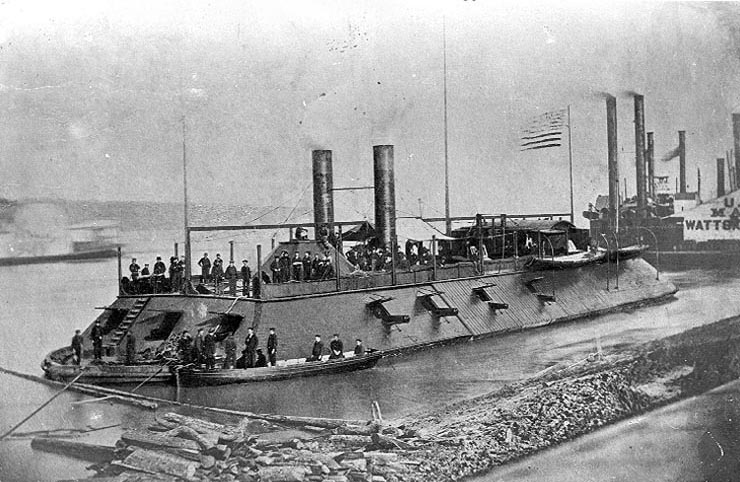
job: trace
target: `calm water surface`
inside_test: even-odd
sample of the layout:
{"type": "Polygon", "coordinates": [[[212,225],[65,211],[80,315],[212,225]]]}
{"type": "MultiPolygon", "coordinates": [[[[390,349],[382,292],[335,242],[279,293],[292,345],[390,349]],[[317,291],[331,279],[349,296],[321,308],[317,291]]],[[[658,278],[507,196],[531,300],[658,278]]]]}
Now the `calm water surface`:
{"type": "MultiPolygon", "coordinates": [[[[179,401],[260,412],[348,418],[369,418],[371,401],[378,400],[385,417],[398,417],[485,393],[508,382],[530,376],[558,362],[577,362],[597,349],[645,342],[740,313],[740,270],[707,272],[693,271],[661,275],[679,285],[680,291],[674,301],[629,312],[612,314],[587,320],[446,347],[381,361],[375,369],[351,374],[217,388],[180,390],[179,401]]],[[[0,366],[34,374],[42,374],[39,365],[47,351],[69,343],[75,328],[84,328],[98,315],[96,308],[109,304],[116,295],[116,261],[108,260],[99,262],[44,265],[0,268],[0,322],[4,335],[0,340],[0,366]]],[[[19,431],[67,427],[94,427],[122,423],[124,428],[147,420],[138,410],[128,407],[98,403],[72,406],[71,401],[84,399],[78,395],[65,393],[19,431]]],[[[85,475],[85,464],[31,451],[28,441],[0,442],[0,480],[51,480],[85,475]]],[[[0,408],[0,429],[4,432],[54,393],[49,387],[1,375],[3,391],[0,408]]],[[[142,389],[141,393],[172,398],[177,397],[174,388],[153,386],[142,389]]],[[[95,437],[104,443],[115,441],[122,428],[97,432],[95,437]]],[[[153,258],[157,253],[136,253],[139,260],[153,258]]]]}

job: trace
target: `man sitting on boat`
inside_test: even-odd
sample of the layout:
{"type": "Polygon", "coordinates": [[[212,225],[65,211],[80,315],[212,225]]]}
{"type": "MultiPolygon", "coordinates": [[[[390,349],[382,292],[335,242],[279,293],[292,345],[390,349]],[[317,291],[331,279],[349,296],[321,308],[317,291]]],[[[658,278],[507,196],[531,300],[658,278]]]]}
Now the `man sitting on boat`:
{"type": "Polygon", "coordinates": [[[365,354],[365,350],[361,339],[357,338],[356,340],[356,344],[354,350],[355,357],[356,356],[362,356],[365,354]]]}
{"type": "Polygon", "coordinates": [[[261,349],[258,348],[256,351],[256,361],[254,367],[257,368],[263,367],[267,367],[267,360],[264,354],[261,349]]]}
{"type": "Polygon", "coordinates": [[[311,357],[306,359],[307,362],[316,361],[320,361],[322,356],[323,348],[323,344],[321,341],[321,337],[317,334],[315,337],[315,341],[312,348],[312,352],[311,357]]]}
{"type": "Polygon", "coordinates": [[[343,349],[343,342],[339,339],[339,335],[335,333],[330,343],[330,354],[329,359],[339,359],[344,358],[343,349]]]}

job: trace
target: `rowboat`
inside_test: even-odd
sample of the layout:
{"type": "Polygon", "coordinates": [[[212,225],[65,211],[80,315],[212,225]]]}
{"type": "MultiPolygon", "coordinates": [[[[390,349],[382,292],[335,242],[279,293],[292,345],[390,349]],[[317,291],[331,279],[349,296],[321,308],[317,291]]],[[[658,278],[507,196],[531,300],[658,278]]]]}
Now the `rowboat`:
{"type": "Polygon", "coordinates": [[[157,383],[168,383],[172,381],[173,377],[168,365],[158,361],[150,363],[138,363],[134,365],[125,365],[119,362],[111,361],[104,361],[97,363],[86,363],[79,365],[71,363],[73,353],[71,347],[63,347],[48,354],[41,365],[46,377],[52,380],[67,382],[72,380],[82,373],[81,377],[77,381],[81,383],[100,385],[112,384],[157,383]]]}
{"type": "Polygon", "coordinates": [[[606,251],[600,250],[595,252],[591,251],[582,251],[571,254],[551,257],[533,258],[531,263],[532,269],[570,269],[597,263],[603,261],[606,257],[606,251]]]}
{"type": "Polygon", "coordinates": [[[301,359],[282,361],[276,366],[244,369],[223,369],[207,370],[198,368],[182,367],[173,367],[172,370],[175,374],[180,384],[188,386],[206,386],[265,381],[274,381],[292,378],[341,373],[369,369],[375,366],[382,356],[381,352],[374,352],[359,356],[349,356],[345,358],[319,361],[306,361],[301,359]]]}

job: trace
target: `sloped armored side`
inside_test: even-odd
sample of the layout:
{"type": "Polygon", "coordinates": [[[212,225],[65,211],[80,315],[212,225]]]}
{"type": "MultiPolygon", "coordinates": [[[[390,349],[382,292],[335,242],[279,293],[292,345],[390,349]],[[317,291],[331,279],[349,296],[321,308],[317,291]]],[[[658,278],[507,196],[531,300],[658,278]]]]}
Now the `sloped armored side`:
{"type": "Polygon", "coordinates": [[[460,320],[477,336],[523,329],[594,315],[620,307],[667,296],[678,291],[672,283],[656,280],[655,269],[641,258],[620,262],[619,289],[615,289],[615,265],[610,265],[609,288],[607,292],[607,265],[596,265],[570,270],[522,273],[514,275],[489,276],[475,279],[435,283],[434,288],[444,293],[450,305],[458,307],[460,320]],[[482,288],[493,301],[508,305],[507,309],[496,309],[473,292],[474,288],[482,288]],[[550,300],[554,286],[554,301],[550,300]]]}
{"type": "MultiPolygon", "coordinates": [[[[418,295],[431,288],[420,286],[413,287],[345,293],[291,300],[278,300],[261,303],[261,312],[255,320],[256,332],[260,340],[260,346],[264,345],[270,327],[275,326],[280,341],[279,358],[297,358],[310,356],[314,335],[320,334],[325,344],[327,354],[329,340],[333,333],[338,333],[343,341],[346,350],[351,350],[356,338],[361,338],[365,347],[386,350],[443,341],[472,335],[456,316],[439,317],[424,307],[418,295]],[[409,317],[409,323],[390,324],[384,321],[379,310],[375,308],[378,303],[384,306],[387,314],[409,317]]],[[[243,343],[245,332],[239,331],[239,343],[243,343]]]]}
{"type": "MultiPolygon", "coordinates": [[[[133,307],[137,298],[118,298],[109,306],[101,312],[95,321],[100,321],[104,333],[103,340],[104,345],[109,344],[115,335],[116,330],[127,314],[133,307]]],[[[82,332],[83,338],[83,357],[91,357],[93,352],[92,340],[90,334],[95,322],[93,322],[82,332]]],[[[72,333],[68,338],[72,339],[72,333]]]]}

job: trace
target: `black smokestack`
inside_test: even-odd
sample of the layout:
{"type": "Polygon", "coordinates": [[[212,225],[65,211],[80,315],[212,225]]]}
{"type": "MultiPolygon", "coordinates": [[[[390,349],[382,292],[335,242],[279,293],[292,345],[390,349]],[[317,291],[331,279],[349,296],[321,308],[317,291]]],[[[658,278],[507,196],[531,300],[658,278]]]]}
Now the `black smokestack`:
{"type": "Polygon", "coordinates": [[[725,171],[724,167],[725,159],[723,158],[717,158],[716,162],[717,164],[717,197],[725,196],[725,171]]]}
{"type": "Polygon", "coordinates": [[[647,200],[646,191],[645,141],[644,96],[635,93],[634,98],[635,134],[636,170],[636,186],[638,211],[643,218],[646,213],[647,200]]]}
{"type": "Polygon", "coordinates": [[[686,160],[685,137],[685,131],[678,131],[679,137],[679,144],[678,148],[679,152],[679,193],[686,193],[686,160]]]}
{"type": "Polygon", "coordinates": [[[393,162],[394,160],[393,145],[377,145],[373,147],[374,155],[374,175],[375,197],[375,227],[378,240],[381,247],[392,248],[392,244],[396,234],[396,220],[394,174],[393,162]]]}
{"type": "Polygon", "coordinates": [[[647,140],[646,159],[648,175],[648,186],[647,188],[648,196],[654,200],[655,200],[654,172],[654,132],[647,132],[647,140]]]}
{"type": "Polygon", "coordinates": [[[614,225],[619,206],[619,175],[618,162],[617,139],[617,113],[616,98],[610,95],[606,98],[607,120],[608,165],[609,201],[609,216],[610,224],[614,225]]]}
{"type": "Polygon", "coordinates": [[[332,159],[332,150],[312,150],[313,172],[313,196],[314,218],[315,237],[319,240],[319,233],[322,226],[326,226],[328,230],[332,230],[334,219],[333,188],[332,159]]]}

